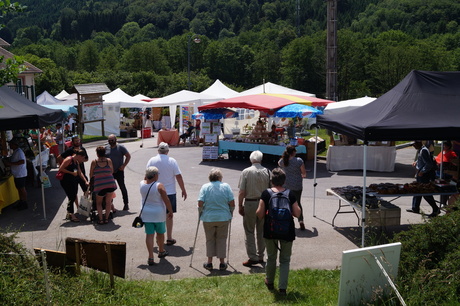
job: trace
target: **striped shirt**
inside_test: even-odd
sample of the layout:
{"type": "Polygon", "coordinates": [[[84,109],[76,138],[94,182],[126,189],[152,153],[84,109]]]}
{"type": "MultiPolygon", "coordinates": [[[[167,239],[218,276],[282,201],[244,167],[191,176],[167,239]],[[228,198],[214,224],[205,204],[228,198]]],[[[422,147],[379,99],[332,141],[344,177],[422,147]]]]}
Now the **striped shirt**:
{"type": "Polygon", "coordinates": [[[100,167],[98,162],[96,159],[95,167],[93,171],[94,179],[94,192],[98,192],[104,189],[111,188],[117,189],[115,188],[117,188],[114,177],[113,176],[112,171],[107,160],[106,159],[106,164],[104,167],[100,167]]]}

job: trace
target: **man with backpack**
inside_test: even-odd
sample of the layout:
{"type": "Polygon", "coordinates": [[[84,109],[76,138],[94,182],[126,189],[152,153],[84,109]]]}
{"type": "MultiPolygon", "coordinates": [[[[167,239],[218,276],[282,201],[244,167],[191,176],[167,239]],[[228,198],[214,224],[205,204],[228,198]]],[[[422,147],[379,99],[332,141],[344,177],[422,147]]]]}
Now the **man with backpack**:
{"type": "Polygon", "coordinates": [[[287,176],[281,168],[277,168],[272,171],[272,175],[271,179],[272,187],[267,189],[262,193],[258,208],[256,212],[258,218],[264,221],[264,229],[263,234],[267,251],[267,259],[265,284],[269,290],[274,290],[274,280],[276,272],[276,265],[278,250],[280,254],[279,259],[279,265],[280,269],[278,286],[280,295],[287,295],[286,291],[288,283],[288,279],[293,240],[295,240],[295,230],[293,217],[299,218],[301,210],[296,200],[296,195],[289,190],[283,187],[287,176]]]}
{"type": "Polygon", "coordinates": [[[258,220],[256,213],[259,204],[259,200],[262,193],[266,188],[270,187],[270,174],[269,170],[261,165],[263,154],[261,151],[253,151],[250,156],[251,166],[242,171],[239,182],[239,193],[238,197],[239,209],[239,213],[243,218],[243,225],[245,233],[245,245],[247,253],[249,259],[243,263],[244,266],[251,267],[256,264],[260,264],[264,263],[263,258],[264,258],[265,244],[263,237],[263,220],[258,220]]]}

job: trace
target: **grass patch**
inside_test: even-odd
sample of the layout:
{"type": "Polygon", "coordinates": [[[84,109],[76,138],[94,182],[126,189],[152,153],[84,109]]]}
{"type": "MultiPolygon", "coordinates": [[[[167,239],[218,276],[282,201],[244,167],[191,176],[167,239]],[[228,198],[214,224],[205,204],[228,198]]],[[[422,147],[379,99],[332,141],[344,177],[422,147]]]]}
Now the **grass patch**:
{"type": "Polygon", "coordinates": [[[81,275],[77,277],[66,274],[58,274],[48,273],[48,281],[51,297],[48,302],[43,270],[37,263],[32,254],[19,244],[14,243],[15,235],[6,236],[0,233],[0,244],[3,250],[0,254],[0,299],[4,305],[44,305],[48,303],[55,305],[73,305],[78,304],[95,305],[186,305],[195,301],[201,305],[251,305],[272,304],[337,305],[340,274],[340,270],[318,270],[304,269],[290,272],[289,280],[288,293],[286,297],[279,296],[276,292],[271,293],[265,287],[263,273],[247,275],[237,274],[168,281],[130,280],[115,278],[115,289],[111,291],[109,278],[107,274],[85,269],[81,275]]]}

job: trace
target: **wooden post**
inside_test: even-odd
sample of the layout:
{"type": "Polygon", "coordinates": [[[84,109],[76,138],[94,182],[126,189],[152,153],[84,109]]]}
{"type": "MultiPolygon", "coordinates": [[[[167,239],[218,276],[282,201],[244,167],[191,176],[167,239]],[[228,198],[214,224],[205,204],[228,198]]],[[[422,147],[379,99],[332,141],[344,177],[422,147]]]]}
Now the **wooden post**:
{"type": "Polygon", "coordinates": [[[80,243],[77,241],[75,241],[75,247],[76,265],[76,275],[79,275],[80,273],[81,258],[80,257],[80,243]]]}
{"type": "Polygon", "coordinates": [[[107,250],[107,261],[108,269],[110,277],[110,279],[111,289],[114,290],[114,278],[113,267],[111,250],[111,246],[110,244],[106,246],[107,250]]]}

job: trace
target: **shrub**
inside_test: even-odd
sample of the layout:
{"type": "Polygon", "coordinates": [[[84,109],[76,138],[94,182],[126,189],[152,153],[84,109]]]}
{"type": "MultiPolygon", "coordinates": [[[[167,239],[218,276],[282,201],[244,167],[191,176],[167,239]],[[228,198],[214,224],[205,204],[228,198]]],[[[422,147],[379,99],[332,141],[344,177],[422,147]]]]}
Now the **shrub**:
{"type": "Polygon", "coordinates": [[[455,211],[446,215],[434,218],[423,224],[415,225],[408,231],[399,233],[394,237],[393,242],[402,242],[402,249],[397,283],[401,293],[408,303],[416,305],[419,304],[456,304],[460,302],[460,250],[459,238],[460,236],[460,211],[455,211]]]}

